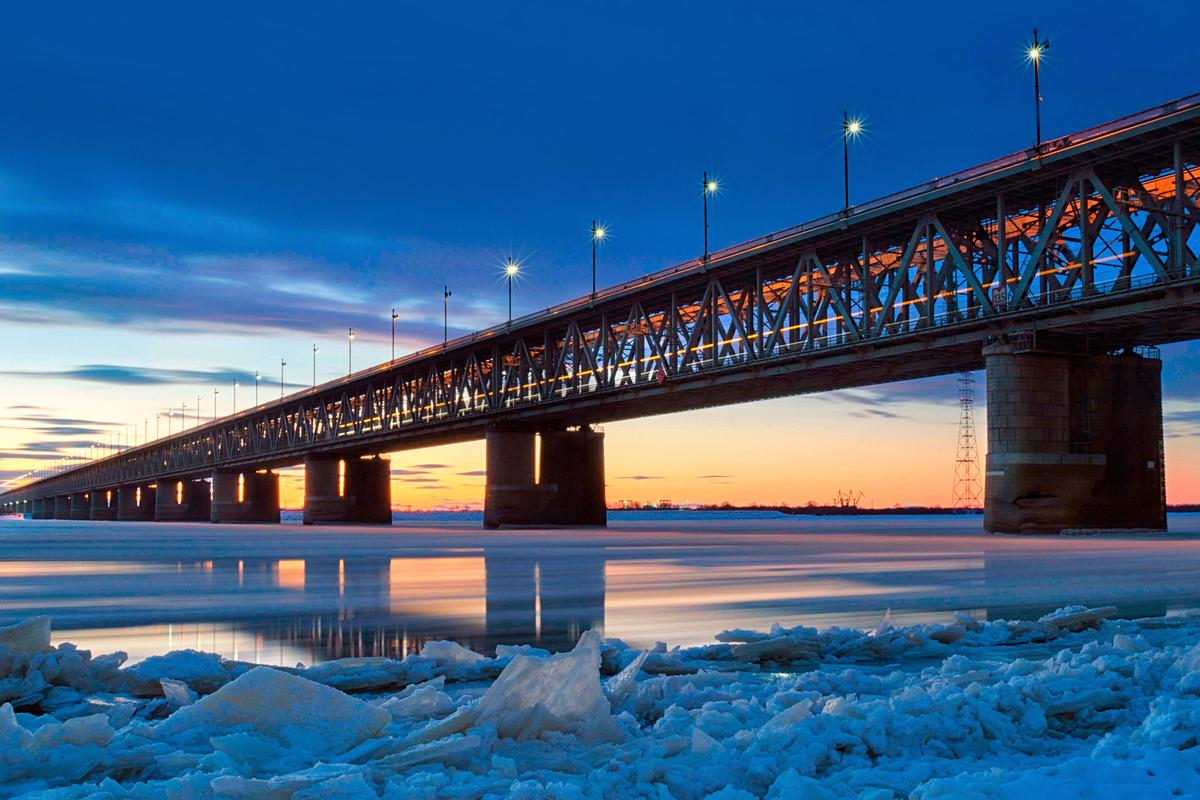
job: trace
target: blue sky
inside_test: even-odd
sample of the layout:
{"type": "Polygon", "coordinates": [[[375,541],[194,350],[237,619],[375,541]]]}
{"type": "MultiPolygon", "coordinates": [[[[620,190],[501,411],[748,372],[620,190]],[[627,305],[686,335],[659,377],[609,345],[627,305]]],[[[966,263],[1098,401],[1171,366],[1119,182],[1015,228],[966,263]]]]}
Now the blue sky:
{"type": "MultiPolygon", "coordinates": [[[[1031,84],[1021,49],[1036,24],[1052,41],[1044,69],[1043,128],[1050,137],[1197,91],[1196,6],[1163,4],[1171,20],[1121,4],[896,4],[700,3],[357,4],[352,8],[315,3],[21,4],[7,10],[0,36],[0,334],[9,345],[1,362],[0,424],[8,428],[0,474],[24,470],[22,456],[54,449],[55,436],[25,416],[92,420],[89,436],[154,416],[198,396],[207,416],[214,385],[226,404],[235,376],[245,385],[257,368],[276,382],[280,358],[288,359],[287,384],[309,382],[312,344],[320,344],[319,380],[345,370],[345,330],[356,328],[355,365],[388,357],[389,309],[398,308],[400,351],[440,338],[442,281],[451,286],[451,335],[498,322],[506,313],[499,263],[511,252],[527,265],[514,302],[521,314],[585,292],[590,284],[589,224],[596,217],[612,229],[601,255],[601,284],[623,280],[695,256],[701,245],[698,181],[706,168],[723,180],[711,217],[714,246],[734,243],[826,213],[841,204],[840,119],[843,108],[866,119],[867,133],[852,153],[852,196],[864,200],[1025,147],[1032,139],[1031,84]]],[[[1166,373],[1179,455],[1191,464],[1195,346],[1170,348],[1166,373]]],[[[913,442],[924,424],[944,427],[951,453],[955,420],[929,405],[911,409],[913,442]]],[[[919,405],[920,391],[879,388],[869,406],[919,405]]],[[[823,399],[782,400],[782,414],[829,406],[823,399]]],[[[715,419],[733,427],[746,414],[730,408],[715,419]]]]}

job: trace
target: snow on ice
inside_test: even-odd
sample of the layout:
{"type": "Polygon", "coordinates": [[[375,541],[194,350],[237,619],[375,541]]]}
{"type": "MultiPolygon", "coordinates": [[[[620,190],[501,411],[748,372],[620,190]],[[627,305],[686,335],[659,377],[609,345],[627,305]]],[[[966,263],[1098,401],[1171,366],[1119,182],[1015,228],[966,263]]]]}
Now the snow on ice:
{"type": "Polygon", "coordinates": [[[435,642],[403,660],[362,657],[291,669],[263,667],[180,650],[126,667],[124,653],[95,657],[68,644],[52,647],[45,617],[0,630],[0,797],[140,799],[479,798],[645,798],[649,800],[862,799],[1200,797],[1200,616],[1115,620],[1110,608],[1067,607],[1036,621],[979,621],[962,614],[944,624],[895,626],[887,619],[872,631],[799,627],[724,631],[707,647],[638,650],[588,631],[572,651],[556,654],[528,646],[502,646],[491,659],[449,642],[435,642]]]}

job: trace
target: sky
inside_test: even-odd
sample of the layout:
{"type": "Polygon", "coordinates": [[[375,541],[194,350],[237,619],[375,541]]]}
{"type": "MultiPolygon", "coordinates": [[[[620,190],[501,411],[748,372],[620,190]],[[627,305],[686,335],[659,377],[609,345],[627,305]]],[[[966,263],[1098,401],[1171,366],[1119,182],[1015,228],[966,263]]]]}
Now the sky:
{"type": "MultiPolygon", "coordinates": [[[[354,327],[354,368],[388,359],[394,307],[398,356],[442,337],[442,284],[450,285],[450,336],[501,322],[508,311],[500,264],[512,254],[525,266],[513,297],[515,314],[532,312],[590,290],[590,222],[609,227],[599,263],[601,285],[623,281],[699,255],[702,231],[698,186],[704,169],[722,180],[710,217],[713,247],[728,245],[823,215],[841,205],[840,121],[844,109],[866,121],[852,155],[851,197],[866,200],[1027,147],[1033,138],[1032,77],[1022,53],[1035,25],[1052,43],[1042,66],[1043,130],[1051,138],[1198,91],[1197,6],[1162,3],[1172,21],[1119,4],[967,3],[689,3],[355,4],[216,3],[17,4],[0,27],[0,481],[98,442],[178,429],[180,413],[226,413],[253,402],[255,370],[262,373],[261,394],[289,389],[310,383],[314,345],[318,382],[347,372],[347,328],[354,327]]],[[[951,496],[959,415],[953,377],[612,423],[605,428],[609,499],[753,503],[827,502],[839,491],[861,492],[870,505],[947,504],[951,496]]],[[[394,503],[400,507],[478,506],[483,500],[483,446],[482,442],[394,453],[394,503]]],[[[1195,342],[1163,349],[1169,501],[1200,502],[1200,406],[1195,342]]],[[[284,504],[300,505],[300,475],[285,480],[284,504]]],[[[976,413],[982,456],[986,408],[976,413]]]]}

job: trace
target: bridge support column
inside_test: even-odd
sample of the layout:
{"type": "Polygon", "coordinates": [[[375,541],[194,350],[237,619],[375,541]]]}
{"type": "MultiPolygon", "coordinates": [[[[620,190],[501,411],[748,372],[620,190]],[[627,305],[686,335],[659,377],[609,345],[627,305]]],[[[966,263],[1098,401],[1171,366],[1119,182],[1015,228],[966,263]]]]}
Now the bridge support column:
{"type": "Polygon", "coordinates": [[[261,472],[218,471],[214,473],[212,480],[212,493],[211,522],[273,523],[278,524],[280,520],[279,489],[279,476],[271,471],[261,472]]]}
{"type": "Polygon", "coordinates": [[[988,453],[986,458],[984,529],[993,533],[1057,533],[1073,530],[1166,530],[1160,360],[1133,354],[1087,356],[1060,352],[1020,350],[1009,344],[997,344],[985,350],[987,380],[988,453]]]}
{"type": "Polygon", "coordinates": [[[90,520],[90,492],[78,492],[69,495],[70,513],[70,519],[75,520],[90,520]]]}
{"type": "Polygon", "coordinates": [[[484,525],[490,529],[505,525],[600,526],[606,525],[603,448],[603,434],[584,427],[578,430],[555,430],[541,432],[540,476],[535,476],[534,461],[535,434],[530,431],[495,429],[487,432],[487,474],[485,496],[484,525]]]}
{"type": "Polygon", "coordinates": [[[121,521],[151,521],[155,520],[156,504],[156,488],[145,485],[123,485],[117,489],[117,497],[116,520],[121,521]]]}
{"type": "Polygon", "coordinates": [[[71,517],[71,499],[69,495],[61,495],[53,498],[53,519],[60,520],[69,520],[71,517]]]}
{"type": "Polygon", "coordinates": [[[344,459],[321,457],[310,457],[305,459],[305,501],[303,519],[305,525],[348,523],[390,525],[392,520],[390,481],[390,460],[375,457],[367,459],[352,457],[344,459]]]}
{"type": "Polygon", "coordinates": [[[54,500],[51,498],[37,498],[32,501],[32,507],[31,518],[37,520],[52,519],[54,516],[54,500]]]}
{"type": "Polygon", "coordinates": [[[118,489],[95,489],[90,494],[90,502],[89,519],[94,520],[116,520],[118,497],[118,489]]]}
{"type": "Polygon", "coordinates": [[[184,521],[208,521],[210,517],[211,505],[210,487],[207,481],[200,479],[184,479],[180,480],[159,480],[155,498],[155,521],[163,522],[184,521]]]}

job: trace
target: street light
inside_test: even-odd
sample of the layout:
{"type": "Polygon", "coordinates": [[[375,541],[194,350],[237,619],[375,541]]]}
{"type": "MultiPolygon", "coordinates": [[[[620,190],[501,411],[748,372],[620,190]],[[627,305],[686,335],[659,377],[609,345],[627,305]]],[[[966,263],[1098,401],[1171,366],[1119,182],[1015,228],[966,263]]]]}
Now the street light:
{"type": "Polygon", "coordinates": [[[316,357],[319,352],[319,348],[317,344],[314,343],[312,349],[313,356],[312,357],[312,371],[313,369],[312,385],[315,389],[316,381],[316,357]]]}
{"type": "Polygon", "coordinates": [[[198,427],[200,424],[200,408],[202,400],[201,396],[197,396],[196,411],[196,426],[198,427]]]}
{"type": "Polygon", "coordinates": [[[850,139],[859,136],[864,128],[860,119],[848,117],[848,112],[843,111],[843,123],[842,127],[843,135],[844,179],[844,212],[848,214],[849,202],[849,179],[848,156],[848,144],[850,139]]]}
{"type": "Polygon", "coordinates": [[[213,392],[212,421],[215,421],[217,414],[217,398],[219,393],[218,389],[214,387],[213,392]]]}
{"type": "Polygon", "coordinates": [[[1041,141],[1040,108],[1042,100],[1040,92],[1040,62],[1043,55],[1050,45],[1048,39],[1039,39],[1038,32],[1034,27],[1032,40],[1026,49],[1026,59],[1032,63],[1034,71],[1035,127],[1035,149],[1040,148],[1041,141]]]}
{"type": "Polygon", "coordinates": [[[508,286],[508,323],[511,327],[512,317],[512,285],[520,270],[520,264],[509,257],[504,266],[504,270],[508,286]]]}
{"type": "Polygon", "coordinates": [[[703,261],[707,263],[709,256],[708,234],[709,230],[708,213],[708,199],[710,195],[715,195],[719,187],[717,179],[709,177],[706,170],[703,176],[702,192],[703,198],[703,220],[704,238],[703,261]]]}
{"type": "Polygon", "coordinates": [[[391,310],[391,360],[395,361],[395,325],[398,315],[393,307],[391,310]]]}
{"type": "Polygon", "coordinates": [[[256,370],[255,375],[255,406],[257,407],[259,403],[259,387],[261,376],[260,370],[256,370]]]}
{"type": "Polygon", "coordinates": [[[239,384],[236,378],[233,381],[232,404],[233,407],[232,410],[235,415],[237,411],[236,392],[239,384]]]}
{"type": "Polygon", "coordinates": [[[592,296],[594,299],[597,289],[597,245],[605,236],[607,232],[604,226],[598,224],[594,219],[591,226],[592,251],[592,296]]]}
{"type": "Polygon", "coordinates": [[[352,373],[352,344],[356,334],[352,327],[348,329],[348,375],[352,373]]]}
{"type": "Polygon", "coordinates": [[[448,286],[444,284],[443,289],[443,312],[444,332],[444,344],[448,343],[448,300],[452,293],[448,288],[448,286]]]}
{"type": "Polygon", "coordinates": [[[181,402],[181,433],[186,425],[186,402],[181,402]]]}
{"type": "Polygon", "coordinates": [[[287,363],[285,359],[281,357],[280,364],[280,398],[282,399],[284,395],[284,367],[286,367],[287,363]]]}

